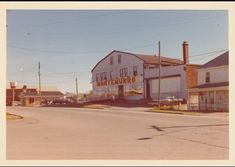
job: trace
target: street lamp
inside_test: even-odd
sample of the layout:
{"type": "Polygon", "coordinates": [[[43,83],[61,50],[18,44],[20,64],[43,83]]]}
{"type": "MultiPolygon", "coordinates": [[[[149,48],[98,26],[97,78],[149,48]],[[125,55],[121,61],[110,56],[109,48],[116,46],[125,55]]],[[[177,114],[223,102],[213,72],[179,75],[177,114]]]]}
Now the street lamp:
{"type": "Polygon", "coordinates": [[[10,82],[10,86],[12,90],[12,98],[13,96],[12,101],[12,106],[14,106],[15,95],[15,91],[14,90],[17,86],[17,82],[10,82]]]}

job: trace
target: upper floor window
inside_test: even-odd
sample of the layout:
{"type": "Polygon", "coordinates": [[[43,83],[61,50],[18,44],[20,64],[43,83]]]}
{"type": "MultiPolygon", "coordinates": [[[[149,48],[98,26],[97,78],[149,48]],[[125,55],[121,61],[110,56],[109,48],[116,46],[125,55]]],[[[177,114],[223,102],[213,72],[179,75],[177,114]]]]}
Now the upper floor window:
{"type": "Polygon", "coordinates": [[[133,66],[133,75],[136,76],[138,75],[137,66],[133,66]]]}
{"type": "Polygon", "coordinates": [[[121,62],[121,55],[118,55],[118,64],[122,63],[121,62]]]}
{"type": "Polygon", "coordinates": [[[113,65],[113,57],[111,55],[110,60],[110,65],[113,65]]]}
{"type": "Polygon", "coordinates": [[[206,72],[206,78],[205,79],[206,83],[209,83],[210,81],[210,72],[206,72]]]}

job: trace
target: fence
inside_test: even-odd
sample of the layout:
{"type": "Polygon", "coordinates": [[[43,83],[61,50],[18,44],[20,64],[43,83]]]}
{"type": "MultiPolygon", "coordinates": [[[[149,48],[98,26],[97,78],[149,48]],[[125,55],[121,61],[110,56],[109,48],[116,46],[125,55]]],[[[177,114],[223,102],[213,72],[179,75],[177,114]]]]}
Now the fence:
{"type": "Polygon", "coordinates": [[[197,111],[228,111],[229,109],[229,103],[189,103],[188,105],[188,109],[190,110],[197,111]]]}

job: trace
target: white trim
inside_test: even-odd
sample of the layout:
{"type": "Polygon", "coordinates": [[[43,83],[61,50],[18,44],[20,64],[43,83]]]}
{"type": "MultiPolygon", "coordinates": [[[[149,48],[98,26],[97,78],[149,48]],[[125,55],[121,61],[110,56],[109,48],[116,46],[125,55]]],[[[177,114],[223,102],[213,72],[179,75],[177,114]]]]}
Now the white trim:
{"type": "Polygon", "coordinates": [[[189,92],[193,92],[206,91],[211,91],[216,90],[214,91],[219,90],[228,90],[228,86],[220,86],[222,87],[217,87],[203,88],[193,88],[189,89],[188,88],[189,92]]]}
{"type": "Polygon", "coordinates": [[[221,66],[211,67],[205,68],[197,69],[198,73],[200,71],[205,71],[213,69],[217,69],[226,68],[230,67],[228,65],[225,65],[221,66]]]}

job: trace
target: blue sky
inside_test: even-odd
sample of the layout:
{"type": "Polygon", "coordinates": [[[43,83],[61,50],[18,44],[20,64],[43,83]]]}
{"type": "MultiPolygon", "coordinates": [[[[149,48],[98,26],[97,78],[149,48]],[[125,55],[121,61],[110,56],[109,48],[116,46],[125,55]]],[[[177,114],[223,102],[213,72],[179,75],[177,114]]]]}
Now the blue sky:
{"type": "Polygon", "coordinates": [[[182,59],[182,44],[184,40],[189,42],[190,63],[197,64],[203,64],[227,50],[228,50],[228,12],[225,10],[7,10],[7,85],[11,81],[16,81],[21,85],[38,85],[38,63],[40,60],[41,66],[41,70],[42,86],[56,86],[63,92],[70,92],[75,93],[75,78],[78,77],[78,89],[80,93],[85,93],[92,89],[90,82],[91,80],[91,70],[97,62],[108,54],[113,50],[117,50],[135,53],[151,54],[153,55],[157,53],[157,42],[161,40],[161,54],[164,56],[182,59]]]}

